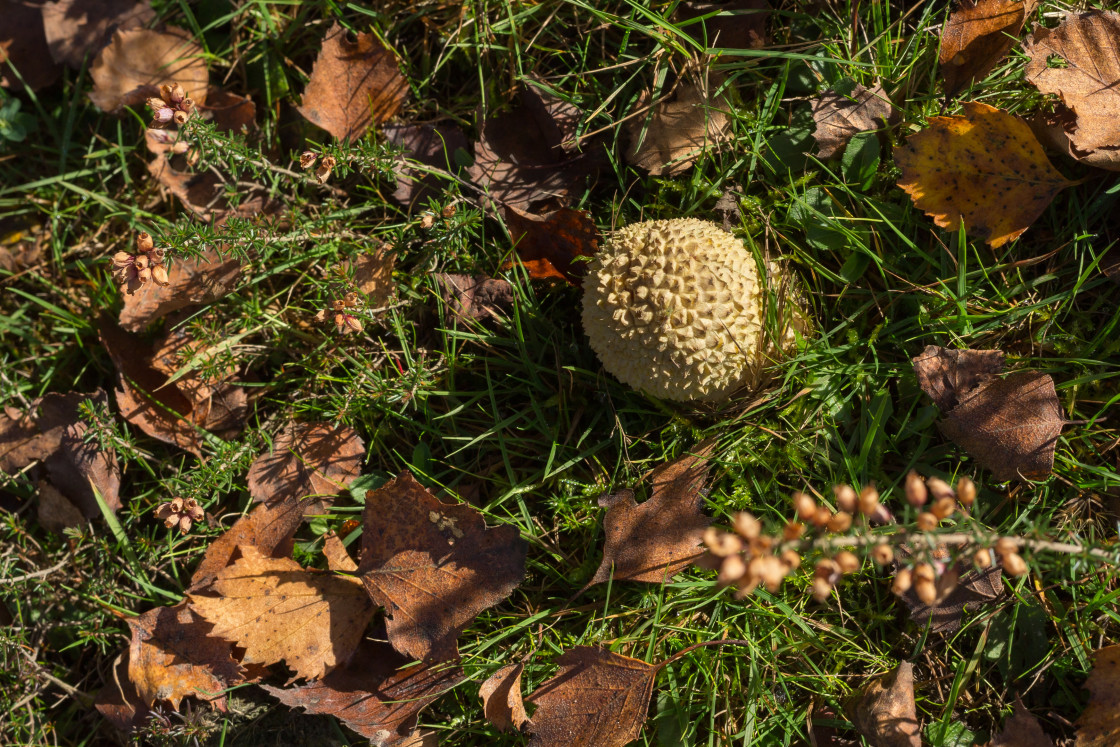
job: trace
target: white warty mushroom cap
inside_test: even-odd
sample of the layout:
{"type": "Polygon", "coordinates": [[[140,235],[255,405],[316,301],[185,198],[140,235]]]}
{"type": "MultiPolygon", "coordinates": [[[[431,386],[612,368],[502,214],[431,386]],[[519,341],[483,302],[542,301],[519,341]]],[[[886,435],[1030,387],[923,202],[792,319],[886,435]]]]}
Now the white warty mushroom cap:
{"type": "MultiPolygon", "coordinates": [[[[645,221],[619,229],[593,258],[584,285],[582,322],[591,344],[606,370],[631,387],[670,400],[719,400],[741,387],[755,382],[774,353],[764,331],[765,291],[758,277],[756,260],[739,240],[712,222],[692,219],[645,221]]],[[[793,342],[793,330],[787,328],[782,336],[783,349],[793,342]]],[[[772,265],[770,275],[776,276],[778,268],[772,265]]]]}

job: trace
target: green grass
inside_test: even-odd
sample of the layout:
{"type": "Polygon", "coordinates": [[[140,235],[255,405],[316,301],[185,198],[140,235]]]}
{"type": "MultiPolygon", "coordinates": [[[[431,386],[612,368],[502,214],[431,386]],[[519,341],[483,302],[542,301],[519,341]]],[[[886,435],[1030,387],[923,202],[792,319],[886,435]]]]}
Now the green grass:
{"type": "MultiPolygon", "coordinates": [[[[1065,737],[1082,707],[1090,653],[1120,632],[1116,571],[1040,555],[1035,576],[1010,583],[1011,596],[948,636],[926,635],[870,565],[825,606],[810,601],[807,573],[794,574],[778,595],[760,591],[739,602],[702,571],[688,571],[664,587],[619,583],[594,587],[564,610],[565,602],[596,571],[602,552],[600,493],[641,484],[641,475],[710,436],[720,438],[708,507],[719,523],[747,508],[775,529],[785,520],[791,491],[874,481],[901,515],[900,482],[909,468],[943,477],[971,474],[982,487],[978,518],[994,529],[1015,534],[1069,533],[1088,543],[1114,542],[1118,488],[1114,403],[1119,396],[1117,292],[1098,266],[1117,236],[1120,191],[1115,178],[1054,158],[1066,176],[1088,180],[1064,192],[1020,240],[999,249],[935,229],[897,187],[889,147],[944,108],[936,62],[942,3],[834,3],[809,12],[790,2],[770,18],[771,47],[713,63],[734,90],[733,139],[678,179],[651,178],[625,165],[621,122],[644,91],[699,50],[670,23],[672,3],[482,1],[367,4],[315,3],[157,3],[162,20],[202,33],[214,79],[256,99],[260,131],[247,141],[204,133],[211,156],[288,203],[291,230],[269,236],[237,223],[221,235],[157,196],[144,167],[142,116],[114,119],[88,104],[89,75],[67,70],[60,85],[20,99],[36,123],[26,142],[0,151],[0,235],[21,231],[44,241],[41,264],[0,281],[0,404],[20,408],[44,392],[110,388],[115,371],[95,332],[98,313],[120,309],[107,259],[142,229],[184,252],[221,240],[251,264],[236,292],[182,323],[212,341],[231,338],[255,404],[248,428],[232,442],[209,441],[202,462],[106,417],[97,435],[116,444],[124,472],[119,535],[102,521],[60,537],[35,521],[34,485],[17,475],[2,484],[0,578],[18,577],[66,561],[54,574],[0,585],[0,599],[13,622],[0,628],[0,742],[80,745],[108,742],[112,732],[89,704],[129,636],[121,617],[178,599],[206,545],[247,508],[244,472],[290,418],[337,421],[354,426],[367,442],[366,474],[395,474],[407,468],[430,488],[466,496],[495,524],[515,525],[530,544],[527,579],[508,601],[482,614],[459,639],[468,679],[422,715],[444,745],[521,744],[524,738],[498,734],[482,717],[477,686],[496,668],[535,650],[522,681],[527,693],[551,675],[561,649],[593,644],[655,662],[691,644],[721,638],[748,639],[752,646],[698,649],[662,672],[640,745],[788,745],[807,739],[806,714],[813,706],[837,706],[865,679],[906,659],[915,663],[918,706],[932,745],[970,745],[962,727],[983,742],[1019,692],[1065,737]],[[247,161],[265,159],[291,170],[307,142],[331,142],[293,110],[325,29],[336,17],[358,31],[374,30],[398,51],[413,93],[401,121],[448,119],[471,129],[479,109],[502,106],[523,76],[536,75],[586,113],[581,132],[601,131],[611,161],[577,202],[604,231],[636,220],[687,215],[718,220],[714,203],[731,191],[743,214],[734,231],[761,255],[785,261],[799,279],[816,329],[764,388],[725,407],[691,407],[649,400],[603,373],[580,328],[578,292],[509,273],[517,298],[508,320],[487,326],[445,327],[433,271],[499,272],[511,249],[507,230],[478,206],[476,193],[448,180],[429,230],[391,204],[391,153],[373,137],[345,151],[363,164],[332,179],[345,198],[247,161]],[[1051,372],[1067,419],[1051,478],[1036,484],[999,484],[937,432],[937,410],[917,387],[909,360],[929,344],[1006,350],[1010,367],[1051,372]],[[883,144],[877,169],[859,174],[813,157],[809,99],[844,80],[883,84],[906,120],[883,144]],[[309,322],[330,297],[329,268],[383,240],[396,253],[399,302],[361,337],[340,337],[309,322]],[[172,495],[196,497],[220,522],[184,537],[166,531],[151,513],[172,495]]],[[[230,712],[174,715],[143,738],[151,743],[225,744],[362,743],[330,718],[291,713],[251,687],[233,691],[230,712]]],[[[1021,78],[1023,59],[1015,54],[962,96],[1023,114],[1045,104],[1021,78]]],[[[343,499],[331,516],[301,530],[297,559],[319,563],[317,535],[356,515],[357,503],[343,499]]]]}

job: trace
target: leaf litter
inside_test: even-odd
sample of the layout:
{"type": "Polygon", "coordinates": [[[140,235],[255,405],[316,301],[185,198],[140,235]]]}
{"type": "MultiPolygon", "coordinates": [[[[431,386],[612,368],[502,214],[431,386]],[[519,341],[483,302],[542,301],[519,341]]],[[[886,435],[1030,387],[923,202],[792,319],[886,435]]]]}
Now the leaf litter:
{"type": "Polygon", "coordinates": [[[250,467],[247,479],[249,491],[254,501],[275,505],[290,501],[303,502],[306,513],[322,513],[333,504],[334,498],[358,477],[365,454],[364,443],[353,428],[320,422],[314,423],[292,422],[275,440],[270,452],[260,455],[250,467]]]}
{"type": "Polygon", "coordinates": [[[209,83],[209,74],[202,49],[185,30],[169,27],[163,32],[140,28],[118,30],[113,36],[110,44],[101,50],[90,67],[90,74],[94,82],[94,87],[88,98],[104,112],[118,112],[124,107],[134,107],[145,103],[150,98],[159,95],[159,86],[175,82],[182,86],[199,105],[204,104],[209,83]]]}
{"type": "Polygon", "coordinates": [[[1037,0],[961,0],[942,28],[939,62],[944,81],[946,97],[951,98],[973,82],[983,79],[1009,52],[1027,19],[1037,6],[1037,0]]]}
{"type": "Polygon", "coordinates": [[[826,91],[813,100],[812,111],[816,127],[814,134],[821,158],[828,159],[843,152],[851,138],[860,133],[879,129],[897,123],[900,117],[880,83],[870,89],[855,83],[850,93],[846,94],[834,89],[826,91]]]}
{"type": "Polygon", "coordinates": [[[632,118],[626,126],[630,144],[625,155],[627,162],[644,170],[653,176],[675,176],[687,171],[704,152],[726,141],[729,136],[731,103],[721,88],[722,78],[712,74],[703,76],[682,78],[668,95],[655,102],[651,91],[644,91],[634,106],[636,111],[648,110],[645,115],[632,118]]]}
{"type": "Polygon", "coordinates": [[[51,56],[55,62],[65,64],[74,69],[79,69],[88,55],[96,53],[109,44],[116,30],[130,30],[145,27],[155,18],[155,13],[146,0],[55,0],[43,4],[41,9],[44,32],[51,56]]]}
{"type": "Polygon", "coordinates": [[[921,747],[922,743],[914,692],[913,666],[908,662],[902,662],[895,669],[869,681],[845,704],[845,711],[858,731],[864,736],[872,747],[921,747]]]}

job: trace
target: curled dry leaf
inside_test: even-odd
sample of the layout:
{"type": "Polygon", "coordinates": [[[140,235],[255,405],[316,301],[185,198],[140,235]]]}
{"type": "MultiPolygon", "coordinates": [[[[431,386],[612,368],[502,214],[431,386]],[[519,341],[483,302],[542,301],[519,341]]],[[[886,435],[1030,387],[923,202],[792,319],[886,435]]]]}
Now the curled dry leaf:
{"type": "Polygon", "coordinates": [[[813,101],[812,112],[816,127],[814,134],[821,158],[827,159],[841,153],[853,136],[861,132],[874,130],[896,122],[900,117],[880,84],[870,90],[857,83],[849,96],[834,90],[825,91],[813,101]]]}
{"type": "Polygon", "coordinates": [[[651,497],[640,505],[635,502],[633,492],[628,490],[601,498],[599,504],[608,509],[604,522],[605,537],[604,556],[601,564],[589,585],[604,583],[611,579],[662,584],[702,554],[700,547],[701,537],[711,520],[700,511],[704,500],[702,491],[709,469],[707,458],[715,447],[715,441],[709,441],[695,447],[692,452],[670,463],[658,466],[647,476],[651,487],[651,497]]]}
{"type": "Polygon", "coordinates": [[[1025,79],[1044,93],[1059,95],[1063,104],[1076,116],[1075,122],[1066,129],[1072,155],[1092,165],[1113,170],[1120,170],[1120,53],[1120,13],[1109,11],[1094,11],[1067,15],[1056,29],[1037,27],[1024,43],[1024,50],[1030,57],[1024,72],[1025,79]],[[1051,59],[1060,58],[1065,64],[1051,65],[1051,59]]]}
{"type": "Polygon", "coordinates": [[[730,103],[724,94],[718,91],[720,82],[713,76],[704,80],[681,80],[674,92],[651,107],[652,94],[646,90],[635,104],[637,110],[651,109],[646,115],[634,117],[627,124],[630,145],[626,153],[626,161],[647,171],[652,175],[674,176],[688,170],[705,150],[724,141],[730,132],[730,122],[726,113],[730,110],[730,103]]]}
{"type": "Polygon", "coordinates": [[[0,26],[0,88],[23,90],[25,85],[33,91],[52,84],[60,76],[60,70],[51,57],[43,26],[43,20],[38,2],[30,0],[0,0],[0,18],[3,22],[0,26]],[[18,70],[18,75],[12,72],[11,66],[18,70]]]}
{"type": "Polygon", "coordinates": [[[229,565],[239,547],[253,546],[260,554],[276,558],[287,558],[292,554],[294,534],[302,522],[304,506],[293,499],[276,505],[259,505],[236,521],[231,528],[210,543],[202,560],[191,578],[190,589],[195,592],[206,588],[215,580],[219,572],[229,565]]]}
{"type": "Polygon", "coordinates": [[[1055,743],[1042,729],[1036,717],[1025,707],[1020,699],[1016,698],[1015,709],[1013,715],[1005,721],[1002,729],[992,740],[990,747],[1055,747],[1055,743]]]}
{"type": "Polygon", "coordinates": [[[447,314],[445,323],[450,325],[453,320],[461,324],[496,317],[512,309],[514,298],[512,287],[508,281],[484,276],[472,276],[457,274],[437,273],[432,276],[439,287],[447,314]]]}
{"type": "Polygon", "coordinates": [[[521,677],[524,667],[522,662],[501,667],[482,684],[480,691],[485,717],[500,731],[521,731],[529,721],[525,710],[521,692],[521,677]]]}
{"type": "Polygon", "coordinates": [[[687,2],[679,4],[675,20],[684,32],[709,48],[733,50],[756,49],[767,45],[766,25],[769,14],[768,0],[733,0],[729,2],[687,2]]]}
{"type": "Polygon", "coordinates": [[[423,662],[405,666],[409,661],[385,644],[365,639],[346,666],[333,670],[320,680],[291,690],[262,685],[268,692],[290,707],[300,707],[313,714],[330,714],[369,740],[376,747],[392,745],[412,744],[411,737],[420,711],[464,679],[462,670],[455,664],[423,662]]]}
{"type": "Polygon", "coordinates": [[[136,106],[159,94],[159,86],[172,83],[180,84],[198,105],[205,103],[209,76],[202,49],[187,31],[169,26],[164,33],[142,28],[119,30],[113,35],[111,43],[98,54],[90,68],[95,87],[89,95],[92,102],[103,111],[114,112],[125,106],[136,106]]]}
{"type": "Polygon", "coordinates": [[[303,94],[299,112],[310,122],[326,130],[339,140],[356,141],[374,124],[381,124],[394,116],[406,100],[409,91],[407,79],[401,74],[395,54],[372,33],[358,33],[353,43],[348,38],[348,31],[335,22],[327,32],[303,94]]]}
{"type": "Polygon", "coordinates": [[[942,412],[947,412],[955,407],[963,396],[974,389],[982,382],[1003,371],[1005,353],[999,350],[959,350],[930,345],[925,348],[921,354],[912,360],[918,382],[923,391],[932,398],[942,412]]]}
{"type": "Polygon", "coordinates": [[[212,595],[189,595],[191,608],[215,626],[210,635],[228,640],[245,649],[243,662],[269,665],[284,660],[298,678],[317,679],[347,660],[356,649],[373,614],[373,606],[357,578],[301,568],[293,559],[269,557],[252,545],[239,547],[242,557],[219,572],[207,591],[212,595]]]}
{"type": "Polygon", "coordinates": [[[220,361],[221,346],[208,346],[192,337],[186,327],[173,328],[152,352],[152,368],[167,376],[192,404],[193,419],[207,430],[223,437],[228,437],[241,431],[248,415],[248,400],[244,389],[231,380],[238,370],[238,365],[231,357],[220,361]]]}
{"type": "Polygon", "coordinates": [[[647,717],[649,704],[658,667],[632,658],[609,652],[605,649],[580,646],[567,651],[556,660],[560,668],[556,674],[537,688],[528,699],[538,707],[529,727],[533,736],[529,747],[622,747],[637,738],[647,717]]]}
{"type": "Polygon", "coordinates": [[[469,141],[461,129],[452,123],[439,123],[432,125],[388,125],[381,129],[387,141],[406,151],[395,167],[396,187],[392,197],[411,211],[424,205],[430,197],[438,197],[441,177],[433,174],[415,175],[409,161],[455,175],[460,171],[455,154],[459,151],[469,153],[469,141]]]}
{"type": "Polygon", "coordinates": [[[358,476],[365,451],[363,441],[354,429],[348,426],[325,423],[292,423],[274,441],[272,450],[258,457],[250,467],[247,478],[249,491],[254,500],[272,505],[291,501],[302,502],[306,513],[321,513],[333,503],[334,498],[358,476]]]}
{"type": "Polygon", "coordinates": [[[124,329],[134,332],[142,330],[150,323],[175,311],[193,306],[209,303],[229,293],[233,288],[241,273],[241,264],[239,260],[223,255],[228,247],[221,247],[223,253],[208,248],[199,258],[177,258],[170,267],[168,286],[159,286],[150,282],[134,294],[124,296],[124,304],[118,321],[124,329]]]}
{"type": "Polygon", "coordinates": [[[864,736],[872,747],[922,747],[920,725],[917,717],[912,664],[903,661],[897,668],[868,682],[845,706],[845,711],[858,731],[864,736]]]}
{"type": "Polygon", "coordinates": [[[895,150],[895,161],[902,173],[897,184],[909,194],[916,207],[930,215],[937,226],[954,231],[961,228],[962,221],[971,235],[984,238],[994,249],[1018,237],[1032,224],[1061,190],[1074,185],[1053,168],[1028,125],[1018,118],[980,102],[965,102],[965,116],[930,117],[928,128],[909,137],[905,146],[895,150]]]}
{"type": "MultiPolygon", "coordinates": [[[[536,279],[560,279],[578,288],[586,272],[587,260],[599,250],[600,235],[588,211],[565,208],[543,215],[532,215],[512,207],[506,207],[504,217],[514,245],[517,262],[525,267],[530,277],[536,279]]],[[[502,269],[509,269],[511,263],[502,269]]]]}
{"type": "Polygon", "coordinates": [[[480,512],[466,504],[444,504],[415,480],[410,473],[405,472],[367,496],[363,519],[363,546],[359,571],[371,598],[386,609],[388,640],[397,650],[418,659],[447,659],[456,657],[458,634],[482,611],[504,600],[524,577],[527,546],[513,526],[487,528],[480,512]]]}
{"type": "Polygon", "coordinates": [[[156,17],[147,0],[56,0],[44,4],[41,9],[42,21],[51,57],[58,63],[64,63],[74,69],[80,69],[87,54],[94,54],[107,45],[115,31],[139,28],[145,26],[156,17]]]}
{"type": "Polygon", "coordinates": [[[952,97],[972,82],[983,78],[1008,53],[1023,27],[1025,20],[1037,5],[1037,0],[961,0],[942,29],[939,62],[944,80],[946,96],[952,97]]]}
{"type": "Polygon", "coordinates": [[[1120,742],[1120,645],[1112,645],[1098,650],[1093,654],[1094,666],[1084,686],[1090,693],[1088,705],[1077,722],[1077,736],[1076,747],[1113,747],[1120,742]]]}

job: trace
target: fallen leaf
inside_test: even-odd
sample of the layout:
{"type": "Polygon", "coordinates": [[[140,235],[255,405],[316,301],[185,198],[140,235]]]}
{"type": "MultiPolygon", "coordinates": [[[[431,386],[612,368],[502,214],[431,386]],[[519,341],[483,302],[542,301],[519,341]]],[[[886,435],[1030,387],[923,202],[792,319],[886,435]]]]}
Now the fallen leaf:
{"type": "Polygon", "coordinates": [[[185,326],[172,329],[156,347],[151,356],[152,368],[168,377],[192,404],[192,419],[204,429],[223,437],[231,437],[242,430],[248,415],[248,399],[244,389],[231,380],[238,370],[238,364],[230,359],[218,360],[219,352],[192,337],[185,326]]]}
{"type": "Polygon", "coordinates": [[[1002,729],[992,740],[989,747],[1055,747],[1055,743],[1042,729],[1036,717],[1025,707],[1020,699],[1016,698],[1015,709],[1013,715],[1005,721],[1002,729]]]}
{"type": "Polygon", "coordinates": [[[35,461],[43,462],[60,447],[62,437],[66,428],[76,418],[78,404],[85,395],[51,393],[33,403],[30,412],[22,413],[12,408],[6,408],[0,414],[0,472],[10,476],[35,461]]]}
{"type": "Polygon", "coordinates": [[[65,528],[79,527],[86,523],[86,518],[78,508],[52,485],[48,481],[44,480],[38,484],[38,505],[37,518],[40,525],[51,531],[61,533],[65,528]]]}
{"type": "Polygon", "coordinates": [[[374,250],[360,255],[351,263],[354,282],[360,292],[366,295],[368,305],[373,308],[381,308],[388,304],[395,291],[395,285],[393,281],[393,271],[395,264],[395,255],[386,244],[374,250]]]}
{"type": "Polygon", "coordinates": [[[581,285],[588,263],[584,261],[599,251],[600,235],[589,212],[565,207],[545,215],[533,215],[509,206],[504,212],[505,221],[513,242],[518,263],[526,267],[530,277],[537,279],[559,279],[577,287],[581,285]]]}
{"type": "Polygon", "coordinates": [[[931,633],[950,633],[960,629],[965,611],[974,612],[980,609],[987,603],[1002,596],[1004,591],[1001,567],[994,567],[983,570],[968,570],[965,565],[958,566],[959,578],[956,588],[942,600],[933,606],[922,603],[913,589],[906,592],[901,597],[910,610],[910,619],[920,625],[928,625],[931,633]]]}
{"type": "Polygon", "coordinates": [[[513,289],[509,282],[503,279],[490,278],[482,275],[472,276],[457,274],[437,273],[432,276],[441,290],[441,295],[447,314],[447,324],[451,324],[453,320],[461,324],[496,317],[512,309],[514,300],[513,289]]]}
{"type": "Polygon", "coordinates": [[[521,677],[524,667],[523,663],[505,665],[493,673],[481,686],[480,693],[485,717],[500,731],[520,731],[530,721],[525,711],[521,690],[521,677]]]}
{"type": "Polygon", "coordinates": [[[57,63],[64,63],[74,69],[80,69],[87,54],[96,53],[108,44],[115,31],[144,27],[155,18],[155,13],[146,0],[57,0],[43,4],[41,9],[43,28],[51,57],[57,63]]]}
{"type": "Polygon", "coordinates": [[[347,30],[335,22],[327,32],[297,110],[310,122],[326,130],[337,139],[353,142],[360,138],[371,125],[381,124],[394,116],[407,98],[409,90],[407,80],[401,73],[395,55],[373,33],[357,33],[354,43],[349,40],[347,30]]]}
{"type": "Polygon", "coordinates": [[[933,218],[935,225],[953,231],[960,229],[962,220],[971,235],[983,238],[995,249],[1022,234],[1045,209],[1057,193],[1073,184],[1054,169],[1028,125],[1018,118],[980,102],[964,102],[965,116],[930,117],[928,128],[909,137],[905,146],[895,149],[895,162],[903,173],[897,184],[909,194],[915,205],[933,218]]]}
{"type": "Polygon", "coordinates": [[[513,526],[487,527],[480,512],[466,504],[444,504],[421,485],[406,471],[366,497],[363,519],[363,545],[360,567],[363,582],[374,602],[386,608],[388,640],[397,650],[417,659],[444,659],[456,656],[458,635],[480,612],[503,601],[524,578],[527,545],[513,526]]]}
{"type": "Polygon", "coordinates": [[[218,130],[238,134],[247,134],[256,128],[256,107],[252,99],[218,88],[210,88],[205,99],[206,103],[198,106],[198,112],[204,118],[211,120],[218,130]]]}
{"type": "Polygon", "coordinates": [[[142,28],[119,30],[114,33],[110,44],[100,51],[90,67],[90,73],[94,83],[93,91],[89,93],[90,100],[103,111],[114,112],[126,106],[135,106],[145,103],[149,97],[158,96],[159,85],[174,83],[181,85],[197,106],[205,103],[209,80],[209,76],[202,49],[191,37],[190,33],[179,28],[167,27],[164,33],[142,28]]]}
{"type": "Polygon", "coordinates": [[[853,136],[861,132],[879,129],[897,121],[900,117],[880,84],[870,90],[856,83],[851,93],[847,95],[831,89],[823,93],[812,102],[812,112],[816,127],[814,134],[821,159],[828,159],[841,153],[853,136]]]}
{"type": "Polygon", "coordinates": [[[410,211],[424,206],[429,198],[438,196],[440,192],[441,176],[424,173],[420,168],[416,174],[409,161],[456,175],[460,169],[455,154],[461,150],[464,154],[470,153],[470,143],[461,129],[454,124],[441,122],[434,125],[387,125],[381,129],[387,141],[405,151],[395,168],[396,186],[392,197],[410,211]]]}
{"type": "Polygon", "coordinates": [[[268,557],[255,546],[239,546],[242,557],[219,572],[207,591],[212,595],[189,594],[191,608],[215,626],[210,635],[228,640],[245,649],[243,662],[269,665],[284,660],[297,678],[316,679],[347,660],[357,647],[375,610],[357,578],[333,573],[304,569],[292,559],[268,557]]]}
{"type": "Polygon", "coordinates": [[[263,188],[251,187],[247,189],[241,185],[231,184],[211,168],[198,172],[180,171],[173,166],[165,152],[158,154],[148,165],[149,174],[168,192],[179,200],[185,209],[204,222],[220,225],[231,217],[247,219],[276,212],[279,208],[279,203],[271,198],[263,188]]]}
{"type": "Polygon", "coordinates": [[[708,475],[708,458],[717,443],[713,440],[697,445],[691,452],[672,462],[658,466],[647,475],[651,488],[651,497],[640,505],[635,502],[633,492],[628,490],[600,498],[599,506],[609,509],[604,520],[605,543],[603,560],[589,586],[613,579],[654,583],[664,583],[703,553],[700,547],[703,532],[711,520],[701,512],[705,496],[701,492],[708,475]]]}
{"type": "Polygon", "coordinates": [[[912,665],[908,662],[901,662],[897,668],[868,682],[845,706],[845,711],[855,727],[864,737],[872,747],[921,747],[920,725],[917,718],[912,665]]]}
{"type": "Polygon", "coordinates": [[[939,426],[943,433],[973,456],[979,464],[990,469],[997,480],[1024,479],[1042,479],[1052,472],[1055,447],[1065,421],[1061,411],[1052,376],[1026,371],[987,381],[961,399],[960,404],[945,415],[939,426]]]}
{"type": "Polygon", "coordinates": [[[249,491],[254,500],[272,505],[292,500],[303,503],[308,513],[321,513],[333,503],[334,498],[359,475],[365,451],[363,441],[354,429],[348,426],[325,423],[291,423],[274,441],[272,450],[258,457],[250,467],[247,479],[249,491]]]}
{"type": "Polygon", "coordinates": [[[462,671],[456,664],[423,662],[405,666],[409,661],[387,645],[364,639],[348,664],[329,673],[321,680],[293,689],[262,686],[268,692],[290,707],[303,707],[308,713],[332,715],[369,740],[376,747],[401,744],[401,740],[410,740],[420,711],[464,679],[462,671]]]}
{"type": "Polygon", "coordinates": [[[167,701],[178,712],[182,697],[193,696],[206,701],[224,700],[224,689],[241,681],[240,667],[232,656],[232,648],[229,643],[209,636],[211,626],[191,611],[184,601],[174,606],[152,609],[129,621],[131,640],[128,658],[128,675],[141,702],[150,708],[156,700],[167,701]]]}
{"type": "Polygon", "coordinates": [[[239,260],[210,248],[197,258],[178,258],[173,261],[169,273],[169,283],[165,288],[153,283],[147,283],[133,295],[125,295],[119,321],[124,329],[134,332],[140,331],[152,322],[178,310],[211,302],[229,293],[233,288],[241,273],[241,264],[239,260]]]}
{"type": "MultiPolygon", "coordinates": [[[[123,506],[118,492],[120,488],[120,468],[116,452],[111,449],[103,449],[96,439],[89,438],[89,426],[78,418],[75,410],[75,419],[63,431],[58,450],[48,457],[45,463],[50,482],[60,491],[88,518],[99,518],[102,514],[95,494],[95,490],[110,511],[115,513],[123,506]]],[[[107,408],[109,398],[103,390],[84,396],[107,408]]]]}
{"type": "Polygon", "coordinates": [[[942,29],[939,59],[947,97],[952,97],[975,80],[981,80],[1008,53],[1023,27],[1025,20],[1037,5],[1037,0],[961,0],[942,29]]]}
{"type": "Polygon", "coordinates": [[[523,83],[516,105],[510,110],[487,117],[479,126],[479,138],[474,147],[474,162],[468,169],[468,175],[497,203],[526,210],[539,206],[562,206],[568,203],[572,195],[581,189],[587,177],[597,170],[600,151],[579,154],[575,142],[576,128],[583,114],[578,108],[547,93],[530,78],[523,83]]]}
{"type": "Polygon", "coordinates": [[[42,262],[44,238],[43,234],[33,237],[28,237],[20,231],[13,237],[5,237],[0,240],[0,250],[0,269],[15,275],[38,265],[42,262]]]}
{"type": "Polygon", "coordinates": [[[1075,155],[1105,168],[1120,170],[1120,56],[1116,51],[1120,46],[1120,13],[1108,11],[1094,11],[1067,15],[1056,29],[1037,27],[1024,43],[1024,51],[1030,58],[1024,70],[1025,79],[1044,93],[1059,95],[1063,104],[1076,115],[1075,125],[1067,132],[1075,155]],[[1060,58],[1065,64],[1051,66],[1051,59],[1060,58]]]}
{"type": "Polygon", "coordinates": [[[999,350],[959,350],[930,345],[912,361],[920,387],[934,402],[942,412],[947,412],[955,407],[963,397],[989,378],[1000,373],[1004,365],[1004,353],[999,350]]]}
{"type": "Polygon", "coordinates": [[[733,0],[729,2],[687,2],[679,4],[675,20],[684,32],[709,48],[732,50],[757,49],[767,45],[766,25],[769,14],[768,0],[733,0]]]}
{"type": "Polygon", "coordinates": [[[529,747],[622,747],[638,737],[648,714],[649,704],[658,667],[644,662],[599,648],[579,646],[564,652],[557,661],[560,668],[556,674],[537,688],[528,699],[538,707],[529,728],[533,736],[529,747]]]}
{"type": "Polygon", "coordinates": [[[730,111],[730,103],[724,94],[718,93],[719,83],[713,76],[708,80],[681,80],[673,94],[653,105],[650,91],[644,92],[634,106],[637,111],[649,109],[645,116],[634,117],[625,125],[631,143],[625,155],[627,163],[642,168],[652,175],[674,176],[687,171],[704,151],[726,140],[730,132],[730,122],[726,113],[730,111]]]}
{"type": "Polygon", "coordinates": [[[126,733],[135,730],[147,722],[151,712],[140,699],[128,676],[128,651],[125,650],[114,663],[111,679],[99,691],[94,700],[95,708],[119,730],[126,733]]]}
{"type": "Polygon", "coordinates": [[[344,544],[337,534],[331,533],[325,536],[324,541],[323,554],[330,570],[348,573],[357,573],[358,567],[351,557],[344,544]]]}
{"type": "Polygon", "coordinates": [[[61,70],[52,60],[43,26],[43,20],[39,4],[30,0],[0,0],[0,18],[4,19],[0,32],[0,88],[9,88],[16,91],[24,90],[25,85],[34,92],[57,81],[61,70]],[[12,71],[11,66],[18,70],[18,76],[12,71]]]}
{"type": "Polygon", "coordinates": [[[293,536],[303,520],[304,506],[293,500],[273,505],[259,505],[234,523],[232,527],[210,543],[202,560],[192,576],[190,586],[191,591],[199,591],[213,582],[219,573],[230,564],[239,547],[253,546],[263,555],[278,558],[290,557],[293,547],[293,536]]]}
{"type": "Polygon", "coordinates": [[[1089,692],[1089,702],[1077,722],[1076,747],[1115,747],[1120,741],[1120,645],[1111,645],[1098,650],[1093,654],[1094,666],[1084,686],[1089,692]]]}

